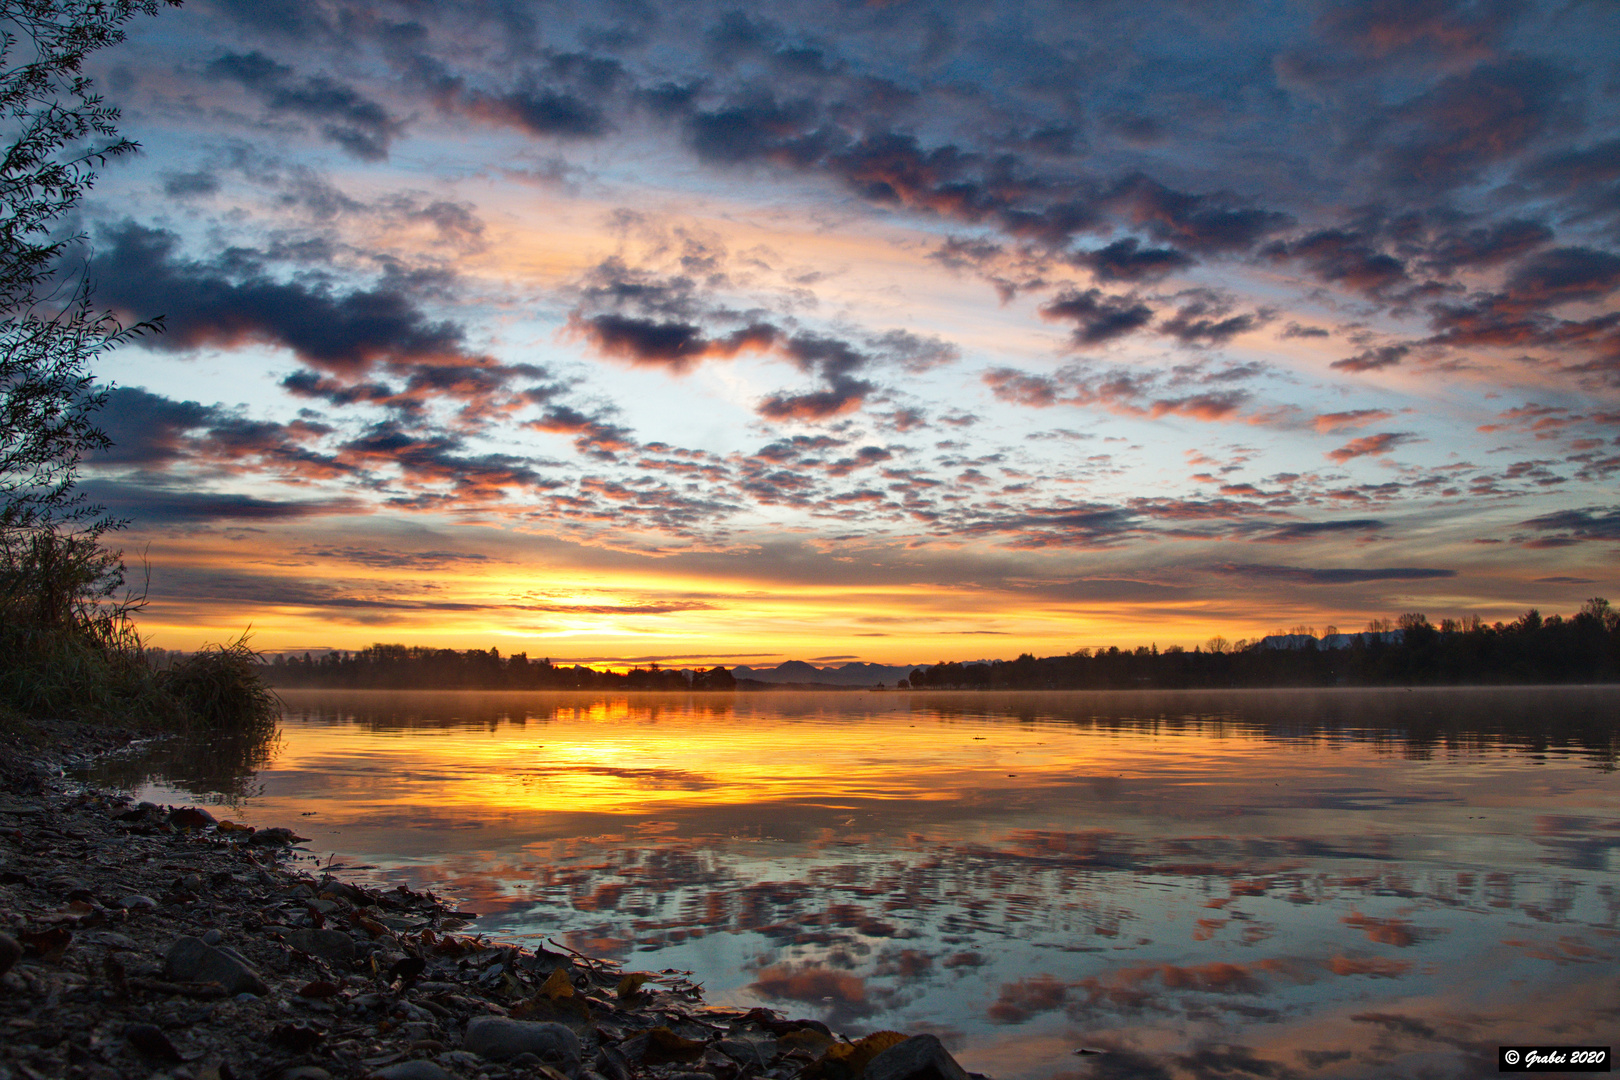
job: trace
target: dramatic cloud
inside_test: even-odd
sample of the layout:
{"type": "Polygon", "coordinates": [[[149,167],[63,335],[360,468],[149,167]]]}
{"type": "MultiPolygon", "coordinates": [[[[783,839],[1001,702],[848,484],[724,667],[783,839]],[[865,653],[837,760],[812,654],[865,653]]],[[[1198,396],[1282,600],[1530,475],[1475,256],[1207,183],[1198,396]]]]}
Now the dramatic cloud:
{"type": "Polygon", "coordinates": [[[1330,433],[1346,429],[1358,428],[1373,423],[1392,418],[1394,414],[1388,410],[1376,409],[1361,409],[1317,415],[1313,422],[1314,429],[1322,433],[1330,433]]]}
{"type": "Polygon", "coordinates": [[[1560,511],[1540,516],[1519,523],[1525,527],[1549,534],[1524,541],[1524,546],[1533,548],[1560,547],[1591,541],[1620,541],[1620,508],[1590,507],[1560,511]]]}
{"type": "Polygon", "coordinates": [[[1076,347],[1084,348],[1096,346],[1130,334],[1146,326],[1153,319],[1153,309],[1129,298],[1108,295],[1095,288],[1082,292],[1070,290],[1040,308],[1043,318],[1054,321],[1066,320],[1077,323],[1071,339],[1076,347]]]}
{"type": "Polygon", "coordinates": [[[1099,281],[1152,282],[1193,266],[1194,260],[1184,253],[1173,248],[1143,248],[1135,237],[1127,237],[1100,248],[1076,253],[1073,257],[1075,264],[1090,268],[1099,281]]]}
{"type": "Polygon", "coordinates": [[[464,357],[464,330],[452,320],[431,321],[403,287],[386,285],[342,291],[325,286],[270,279],[249,260],[245,274],[229,273],[243,253],[214,264],[178,258],[179,238],[174,234],[128,222],[107,232],[88,270],[98,286],[97,299],[121,310],[165,318],[165,332],[150,339],[150,344],[162,349],[229,348],[252,341],[285,347],[313,366],[346,375],[361,372],[377,361],[452,360],[464,357]]]}
{"type": "Polygon", "coordinates": [[[1550,250],[1521,263],[1507,279],[1507,294],[1514,302],[1534,307],[1546,307],[1575,301],[1599,299],[1620,288],[1620,255],[1586,248],[1570,247],[1550,250]]]}
{"type": "Polygon", "coordinates": [[[1335,369],[1359,373],[1397,366],[1411,352],[1410,345],[1396,344],[1367,349],[1353,356],[1334,361],[1329,366],[1335,369]]]}
{"type": "Polygon", "coordinates": [[[1341,568],[1308,568],[1262,564],[1230,564],[1216,567],[1217,572],[1229,575],[1273,581],[1285,581],[1315,585],[1338,585],[1377,581],[1417,581],[1456,577],[1458,571],[1447,569],[1397,567],[1365,569],[1341,568]]]}
{"type": "Polygon", "coordinates": [[[1329,452],[1325,456],[1338,463],[1342,464],[1357,457],[1372,455],[1383,455],[1400,445],[1414,441],[1417,437],[1414,433],[1384,432],[1352,440],[1343,446],[1329,452]]]}
{"type": "Polygon", "coordinates": [[[158,526],[229,521],[269,522],[300,519],[333,514],[352,514],[361,512],[361,504],[353,500],[278,501],[245,495],[171,488],[149,481],[134,481],[90,479],[80,483],[80,488],[91,501],[106,508],[112,516],[129,519],[141,526],[158,526]]]}
{"type": "MultiPolygon", "coordinates": [[[[103,173],[64,234],[85,233],[58,296],[83,272],[100,307],[128,323],[164,315],[164,327],[99,354],[112,449],[85,462],[86,476],[135,514],[168,562],[237,560],[237,545],[304,573],[311,610],[406,625],[421,610],[458,634],[565,632],[581,654],[619,656],[625,597],[569,600],[578,579],[684,577],[716,607],[686,610],[681,640],[648,641],[637,655],[685,655],[700,634],[731,653],[778,647],[789,623],[824,636],[810,651],[857,655],[923,637],[941,655],[965,643],[950,626],[1056,653],[1093,634],[1169,642],[1378,617],[1393,591],[1435,613],[1465,593],[1482,616],[1512,618],[1525,588],[1565,590],[1607,549],[1620,456],[1620,140],[1607,8],[1536,0],[1319,0],[1304,6],[1146,0],[1135,7],[1038,1],[1034,6],[614,4],[315,5],[268,1],[183,7],[137,25],[113,67],[88,69],[144,152],[103,173]],[[465,571],[494,566],[537,583],[522,626],[465,571]],[[370,595],[336,574],[384,574],[428,566],[435,595],[370,595]],[[1480,539],[1516,545],[1510,574],[1480,539]]],[[[1054,988],[1028,983],[998,1001],[1007,1017],[1043,1012],[1054,988]]],[[[290,617],[266,635],[315,641],[317,628],[290,617]]]]}
{"type": "Polygon", "coordinates": [[[228,54],[211,62],[205,70],[212,78],[233,80],[261,97],[270,110],[300,115],[318,121],[323,136],[363,162],[386,159],[391,141],[403,127],[379,104],[363,96],[353,88],[324,75],[298,78],[291,69],[257,51],[244,54],[228,54]]]}
{"type": "Polygon", "coordinates": [[[1570,73],[1545,60],[1528,56],[1510,56],[1441,80],[1436,86],[1397,108],[1390,118],[1395,133],[1385,154],[1386,176],[1392,183],[1434,190],[1472,181],[1484,168],[1513,157],[1556,121],[1573,118],[1569,96],[1573,81],[1570,73]]]}
{"type": "Polygon", "coordinates": [[[752,324],[718,339],[706,338],[698,326],[686,323],[653,321],[611,314],[602,314],[578,321],[582,333],[604,354],[625,359],[636,365],[664,367],[676,374],[682,374],[706,357],[732,357],[745,350],[763,351],[775,344],[781,335],[775,327],[761,323],[752,324]]]}

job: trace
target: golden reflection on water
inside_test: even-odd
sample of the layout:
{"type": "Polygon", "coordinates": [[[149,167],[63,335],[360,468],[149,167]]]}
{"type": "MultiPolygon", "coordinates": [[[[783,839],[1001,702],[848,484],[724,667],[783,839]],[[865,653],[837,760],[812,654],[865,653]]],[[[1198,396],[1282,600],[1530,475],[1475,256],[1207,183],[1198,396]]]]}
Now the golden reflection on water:
{"type": "MultiPolygon", "coordinates": [[[[1620,814],[1614,769],[1620,693],[1611,689],[1417,693],[1041,695],[896,694],[616,696],[287,692],[288,715],[269,764],[214,786],[250,824],[297,824],[314,854],[370,864],[378,877],[437,888],[485,913],[479,928],[499,937],[557,940],[623,957],[631,967],[693,969],[714,1001],[820,1016],[854,1032],[886,1027],[940,1033],[969,1067],[1008,1079],[1113,1075],[1212,1076],[1474,1075],[1502,1042],[1604,1041],[1617,1027],[1603,1003],[1620,998],[1620,814]],[[1088,1065],[1068,1052],[1080,1044],[1110,1048],[1114,1065],[1088,1065]]],[[[171,802],[185,769],[173,756],[159,768],[126,762],[123,781],[171,802]]]]}

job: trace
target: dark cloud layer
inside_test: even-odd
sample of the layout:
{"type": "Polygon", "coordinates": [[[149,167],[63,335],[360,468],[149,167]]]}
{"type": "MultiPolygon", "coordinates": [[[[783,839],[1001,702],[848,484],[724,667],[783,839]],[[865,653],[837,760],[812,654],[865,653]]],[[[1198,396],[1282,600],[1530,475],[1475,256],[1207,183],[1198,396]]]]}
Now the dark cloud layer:
{"type": "Polygon", "coordinates": [[[382,105],[365,97],[354,88],[325,75],[298,78],[292,69],[258,51],[243,54],[229,53],[211,62],[205,70],[210,77],[235,81],[259,96],[270,110],[304,116],[317,121],[323,136],[363,162],[386,159],[391,141],[402,129],[402,124],[392,118],[382,105]]]}
{"type": "Polygon", "coordinates": [[[1312,585],[1340,585],[1379,581],[1418,581],[1457,577],[1457,571],[1449,569],[1396,567],[1362,569],[1350,568],[1310,568],[1263,564],[1227,564],[1216,568],[1218,573],[1267,581],[1283,581],[1312,585]]]}
{"type": "MultiPolygon", "coordinates": [[[[1522,0],[1097,5],[844,4],[742,9],[730,4],[302,4],[221,0],[181,32],[217,38],[132,80],[133,116],[169,118],[206,99],[211,137],[193,160],[164,160],[106,203],[143,222],[88,222],[99,301],[138,319],[166,315],[166,332],[141,341],[180,367],[192,357],[258,346],[286,355],[250,407],[118,387],[102,416],[117,445],[87,466],[111,501],[149,483],[153,522],[296,521],[323,513],[477,514],[610,547],[766,552],[761,530],[804,530],[839,560],[879,542],[1008,549],[1033,562],[1085,550],[1120,558],[1162,542],[1200,546],[1190,565],[1285,588],[1436,582],[1458,573],[1443,553],[1407,549],[1414,520],[1455,526],[1483,505],[1512,505],[1513,544],[1594,552],[1614,539],[1613,510],[1593,488],[1620,475],[1614,396],[1620,380],[1620,122],[1614,118],[1610,12],[1522,0]],[[915,269],[927,252],[960,280],[925,285],[915,269]],[[530,202],[564,209],[552,251],[552,223],[528,218],[530,202]],[[894,264],[850,265],[890,243],[894,264]],[[946,311],[981,290],[982,312],[946,311]],[[672,424],[660,394],[693,411],[672,424]],[[1261,543],[1265,558],[1216,547],[1261,543]]],[[[1011,988],[1004,1007],[1039,1011],[1041,984],[1011,988]]],[[[454,566],[448,543],[422,551],[414,564],[454,566]]]]}
{"type": "Polygon", "coordinates": [[[313,366],[344,375],[357,374],[379,361],[450,360],[464,358],[464,331],[455,321],[430,319],[406,287],[392,284],[345,290],[319,284],[271,279],[242,251],[228,252],[212,263],[182,258],[177,235],[128,222],[104,232],[88,271],[98,285],[97,299],[120,310],[164,317],[165,331],[148,342],[155,347],[174,350],[210,346],[226,348],[252,341],[286,347],[313,366]]]}

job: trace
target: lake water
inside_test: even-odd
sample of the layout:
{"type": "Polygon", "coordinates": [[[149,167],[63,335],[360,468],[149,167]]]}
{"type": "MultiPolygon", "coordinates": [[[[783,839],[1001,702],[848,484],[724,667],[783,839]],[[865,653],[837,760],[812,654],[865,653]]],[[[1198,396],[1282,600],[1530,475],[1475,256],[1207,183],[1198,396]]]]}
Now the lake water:
{"type": "Polygon", "coordinates": [[[377,881],[431,888],[482,914],[474,928],[501,940],[554,941],[643,970],[688,969],[713,1004],[764,1005],[856,1034],[885,1028],[939,1034],[967,1067],[1002,1078],[1494,1076],[1497,1045],[1542,1042],[1620,1045],[1620,689],[1499,690],[1169,693],[596,695],[289,691],[280,737],[268,747],[167,745],[100,767],[95,778],[160,802],[217,803],[241,823],[295,826],[312,857],[377,881]]]}

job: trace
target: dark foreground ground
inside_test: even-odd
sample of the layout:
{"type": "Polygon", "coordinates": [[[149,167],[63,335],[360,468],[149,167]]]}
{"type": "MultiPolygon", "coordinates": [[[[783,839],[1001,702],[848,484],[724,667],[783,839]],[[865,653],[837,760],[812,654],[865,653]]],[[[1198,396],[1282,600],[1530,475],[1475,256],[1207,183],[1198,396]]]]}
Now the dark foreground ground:
{"type": "Polygon", "coordinates": [[[182,1080],[320,1080],[341,1077],[417,1080],[538,1077],[566,1080],[970,1080],[934,1037],[882,1032],[851,1043],[814,1021],[704,1006],[697,988],[676,973],[623,973],[616,964],[569,953],[525,949],[463,933],[465,918],[428,893],[380,891],[293,870],[285,856],[297,838],[285,828],[245,829],[190,807],[158,807],[68,783],[62,770],[90,756],[118,751],[134,737],[127,732],[57,722],[34,729],[29,740],[0,739],[0,1080],[163,1078],[182,1080]]]}

